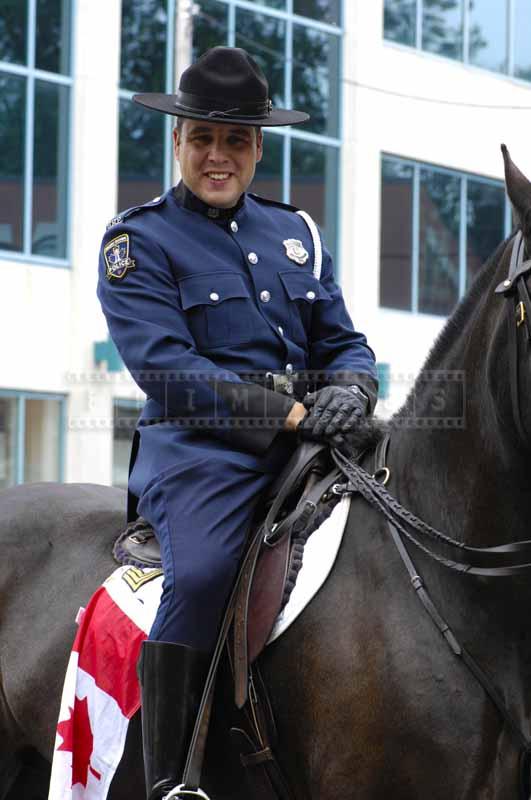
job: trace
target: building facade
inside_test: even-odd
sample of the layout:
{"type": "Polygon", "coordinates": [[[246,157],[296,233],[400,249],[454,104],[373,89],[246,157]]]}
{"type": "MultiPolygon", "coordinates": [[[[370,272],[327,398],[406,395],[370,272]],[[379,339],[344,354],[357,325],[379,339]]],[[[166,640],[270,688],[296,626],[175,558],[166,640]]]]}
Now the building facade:
{"type": "Polygon", "coordinates": [[[0,487],[37,479],[126,484],[129,441],[143,399],[114,350],[96,296],[98,248],[107,223],[119,210],[149,200],[179,180],[171,148],[172,119],[134,106],[130,97],[140,91],[173,91],[178,75],[199,53],[218,43],[245,47],[269,75],[274,104],[309,110],[313,119],[297,128],[266,131],[266,154],[257,171],[253,190],[307,209],[319,223],[335,259],[337,274],[356,326],[365,332],[376,353],[382,375],[381,413],[388,416],[400,405],[438,332],[493,248],[511,229],[511,213],[503,189],[500,143],[505,142],[522,170],[531,176],[531,157],[525,144],[531,104],[531,63],[526,47],[531,11],[522,0],[154,0],[3,0],[0,9],[0,284],[3,312],[0,316],[0,487]]]}

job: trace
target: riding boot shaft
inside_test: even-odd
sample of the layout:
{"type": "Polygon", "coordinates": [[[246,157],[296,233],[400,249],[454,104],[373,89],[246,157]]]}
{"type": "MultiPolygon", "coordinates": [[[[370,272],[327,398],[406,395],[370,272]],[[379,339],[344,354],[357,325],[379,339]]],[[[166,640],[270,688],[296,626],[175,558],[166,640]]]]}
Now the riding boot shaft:
{"type": "Polygon", "coordinates": [[[142,690],[142,731],[147,800],[160,800],[173,788],[181,783],[188,750],[210,660],[210,655],[183,645],[148,640],[143,643],[139,664],[139,674],[142,690]]]}

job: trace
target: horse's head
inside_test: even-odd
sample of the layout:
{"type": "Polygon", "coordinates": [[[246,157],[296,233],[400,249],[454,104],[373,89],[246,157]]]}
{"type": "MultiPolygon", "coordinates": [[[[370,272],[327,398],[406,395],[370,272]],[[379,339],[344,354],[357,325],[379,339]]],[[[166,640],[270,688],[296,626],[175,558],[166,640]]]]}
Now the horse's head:
{"type": "Polygon", "coordinates": [[[498,410],[516,438],[519,449],[531,447],[531,336],[531,183],[516,166],[511,159],[507,147],[502,145],[505,168],[506,187],[513,209],[518,228],[509,240],[497,268],[495,293],[500,301],[501,307],[496,315],[496,328],[489,360],[489,382],[494,395],[498,400],[498,410]],[[501,353],[496,344],[505,349],[501,353]]]}

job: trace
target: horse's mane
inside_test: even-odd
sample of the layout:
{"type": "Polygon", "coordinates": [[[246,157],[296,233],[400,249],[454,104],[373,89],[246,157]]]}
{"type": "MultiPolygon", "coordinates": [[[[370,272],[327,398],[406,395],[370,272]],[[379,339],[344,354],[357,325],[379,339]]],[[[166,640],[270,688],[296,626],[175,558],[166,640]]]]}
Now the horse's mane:
{"type": "Polygon", "coordinates": [[[427,371],[444,369],[444,357],[451,349],[458,337],[462,335],[463,330],[477,312],[480,303],[485,301],[487,290],[493,279],[493,273],[508,242],[512,235],[508,238],[502,241],[489,257],[475,278],[471,286],[453,311],[431,347],[412,388],[403,404],[392,417],[390,421],[397,420],[403,414],[408,407],[412,398],[419,395],[420,387],[419,382],[423,381],[423,376],[427,371]]]}
{"type": "Polygon", "coordinates": [[[396,425],[400,427],[400,417],[406,413],[412,399],[422,390],[421,383],[427,371],[444,369],[444,359],[465,327],[477,313],[481,303],[486,301],[489,287],[493,280],[494,272],[510,238],[514,235],[514,230],[509,237],[500,243],[484,264],[467,292],[452,312],[431,348],[417,377],[404,403],[388,421],[370,417],[363,421],[358,428],[350,433],[348,438],[349,444],[353,451],[373,450],[383,436],[396,425]]]}

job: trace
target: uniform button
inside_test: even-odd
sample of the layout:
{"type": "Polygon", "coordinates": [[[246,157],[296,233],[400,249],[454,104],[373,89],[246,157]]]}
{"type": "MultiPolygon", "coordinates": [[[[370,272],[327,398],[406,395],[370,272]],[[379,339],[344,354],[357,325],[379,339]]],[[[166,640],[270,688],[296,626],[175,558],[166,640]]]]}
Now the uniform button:
{"type": "Polygon", "coordinates": [[[315,292],[311,290],[309,290],[308,292],[307,290],[306,297],[310,300],[314,300],[316,296],[315,292]]]}
{"type": "Polygon", "coordinates": [[[215,292],[211,292],[209,296],[212,301],[218,301],[219,299],[219,294],[215,292]]]}
{"type": "Polygon", "coordinates": [[[260,292],[260,300],[265,303],[269,302],[271,297],[270,292],[266,290],[264,290],[260,292]]]}
{"type": "Polygon", "coordinates": [[[293,372],[293,366],[291,363],[287,363],[289,364],[286,364],[285,371],[288,375],[291,375],[293,372]]]}
{"type": "Polygon", "coordinates": [[[280,333],[283,337],[284,333],[282,326],[279,325],[278,328],[279,333],[280,333]]]}
{"type": "Polygon", "coordinates": [[[253,252],[252,252],[248,254],[248,259],[251,264],[256,265],[258,262],[258,256],[253,252]]]}
{"type": "Polygon", "coordinates": [[[238,232],[238,226],[237,222],[233,220],[230,224],[231,231],[234,233],[238,232]]]}

